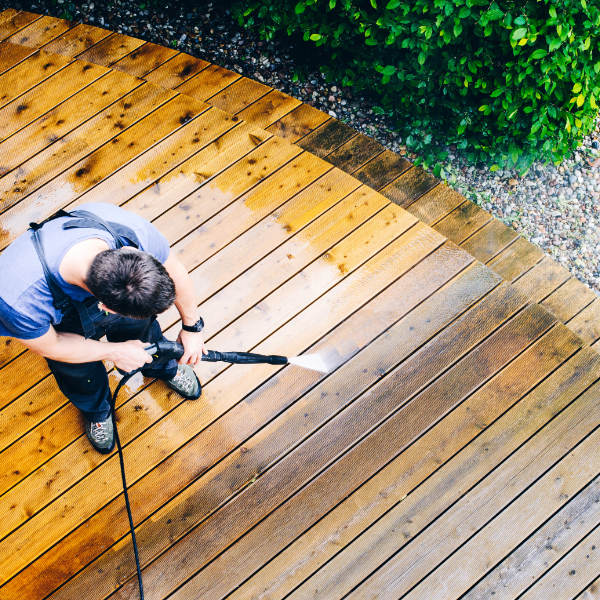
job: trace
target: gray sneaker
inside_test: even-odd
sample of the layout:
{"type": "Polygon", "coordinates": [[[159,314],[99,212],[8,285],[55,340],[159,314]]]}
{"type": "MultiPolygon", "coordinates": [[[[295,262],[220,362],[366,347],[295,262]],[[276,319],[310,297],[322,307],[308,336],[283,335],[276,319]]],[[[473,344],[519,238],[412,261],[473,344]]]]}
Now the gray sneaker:
{"type": "Polygon", "coordinates": [[[99,452],[103,454],[109,454],[114,448],[115,442],[113,424],[110,414],[106,420],[97,422],[93,422],[86,420],[85,426],[86,434],[93,447],[99,452]]]}
{"type": "Polygon", "coordinates": [[[197,399],[201,394],[201,384],[193,368],[189,365],[178,365],[178,369],[176,375],[171,379],[166,381],[167,385],[176,391],[182,396],[187,399],[197,399]]]}

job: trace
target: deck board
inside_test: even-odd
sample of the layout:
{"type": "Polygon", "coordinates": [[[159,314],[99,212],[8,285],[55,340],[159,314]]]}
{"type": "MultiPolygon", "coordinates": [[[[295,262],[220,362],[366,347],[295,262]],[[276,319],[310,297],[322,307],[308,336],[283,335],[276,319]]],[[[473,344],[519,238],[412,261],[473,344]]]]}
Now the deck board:
{"type": "MultiPolygon", "coordinates": [[[[333,367],[328,376],[291,367],[199,365],[204,394],[197,402],[185,402],[160,382],[133,382],[119,396],[117,411],[147,592],[158,600],[327,597],[423,597],[457,598],[465,592],[480,595],[498,582],[497,574],[535,554],[513,589],[538,597],[561,581],[563,565],[576,564],[566,595],[573,597],[592,584],[594,574],[584,551],[599,519],[595,495],[598,409],[600,357],[583,343],[599,343],[597,300],[582,296],[565,270],[416,167],[344,125],[282,93],[185,54],[87,26],[56,24],[0,13],[0,32],[30,31],[32,49],[10,51],[3,77],[29,87],[5,109],[9,137],[0,143],[2,204],[0,239],[4,247],[33,220],[88,201],[111,201],[154,221],[189,270],[200,299],[210,347],[276,353],[322,352],[333,367]],[[548,573],[538,527],[564,538],[548,573]],[[43,78],[34,67],[55,46],[62,70],[43,78]],[[571,530],[556,528],[569,515],[583,515],[571,530]],[[101,65],[83,71],[83,59],[71,63],[70,51],[101,65]],[[63,72],[72,87],[58,88],[63,72]],[[30,67],[32,80],[16,81],[30,67]],[[573,312],[555,315],[567,302],[573,312]],[[20,98],[29,106],[14,113],[20,98]],[[568,328],[556,320],[569,316],[568,328]]],[[[59,392],[43,360],[14,341],[0,347],[0,452],[3,457],[0,483],[0,596],[4,598],[116,600],[137,597],[136,582],[116,456],[93,453],[76,410],[59,392]]],[[[158,317],[168,338],[177,336],[178,313],[172,308],[158,317]]],[[[111,386],[119,380],[108,364],[111,386]]]]}

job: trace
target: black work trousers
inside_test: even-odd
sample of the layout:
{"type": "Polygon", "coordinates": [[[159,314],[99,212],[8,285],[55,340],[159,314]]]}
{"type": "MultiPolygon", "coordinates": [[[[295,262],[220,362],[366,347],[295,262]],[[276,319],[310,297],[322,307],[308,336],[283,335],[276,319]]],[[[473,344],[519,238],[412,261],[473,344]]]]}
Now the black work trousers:
{"type": "MultiPolygon", "coordinates": [[[[46,359],[61,391],[84,415],[90,421],[102,421],[109,417],[111,408],[109,383],[107,373],[102,361],[79,363],[67,363],[46,359]]],[[[120,342],[137,339],[150,343],[165,339],[156,319],[134,319],[99,311],[95,298],[85,303],[95,328],[95,334],[90,338],[98,340],[105,334],[109,342],[120,342]]],[[[144,376],[162,379],[171,379],[177,373],[177,361],[171,360],[155,360],[141,369],[144,376]]],[[[66,313],[61,323],[54,326],[58,332],[83,333],[81,324],[77,311],[71,310],[66,313]]]]}

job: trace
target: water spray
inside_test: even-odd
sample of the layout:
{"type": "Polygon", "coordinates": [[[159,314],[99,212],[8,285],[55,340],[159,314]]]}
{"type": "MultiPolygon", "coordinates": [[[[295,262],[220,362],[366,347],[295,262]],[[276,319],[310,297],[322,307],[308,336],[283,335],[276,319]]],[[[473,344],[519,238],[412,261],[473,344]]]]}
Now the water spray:
{"type": "MultiPolygon", "coordinates": [[[[325,373],[329,371],[328,367],[319,354],[288,357],[277,355],[268,355],[246,352],[223,352],[208,350],[206,354],[202,354],[201,360],[209,362],[225,362],[233,364],[253,364],[292,365],[325,373]]],[[[141,370],[140,368],[125,375],[118,384],[112,397],[111,414],[115,438],[119,456],[124,494],[134,552],[140,596],[140,600],[144,600],[144,594],[139,556],[128,492],[122,448],[116,423],[115,410],[116,399],[121,388],[130,378],[141,370]]],[[[178,360],[184,355],[184,347],[180,343],[166,340],[161,340],[145,348],[155,359],[173,359],[178,360]]]]}

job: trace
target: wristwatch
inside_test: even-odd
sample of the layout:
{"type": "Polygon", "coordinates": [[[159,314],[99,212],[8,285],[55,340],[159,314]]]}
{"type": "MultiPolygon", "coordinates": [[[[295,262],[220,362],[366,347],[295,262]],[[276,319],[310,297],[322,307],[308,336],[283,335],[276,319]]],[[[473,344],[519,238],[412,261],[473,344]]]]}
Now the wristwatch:
{"type": "Polygon", "coordinates": [[[182,329],[189,332],[200,332],[203,330],[204,326],[204,322],[201,316],[193,325],[189,325],[182,324],[182,329]]]}

